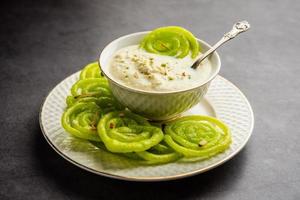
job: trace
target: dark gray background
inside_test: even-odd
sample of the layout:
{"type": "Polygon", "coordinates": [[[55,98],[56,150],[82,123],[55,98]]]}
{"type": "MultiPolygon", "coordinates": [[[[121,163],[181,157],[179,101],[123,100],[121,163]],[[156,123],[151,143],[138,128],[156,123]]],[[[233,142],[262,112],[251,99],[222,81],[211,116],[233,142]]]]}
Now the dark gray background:
{"type": "Polygon", "coordinates": [[[152,199],[256,199],[300,199],[300,147],[299,142],[300,96],[299,92],[300,54],[300,2],[295,0],[252,1],[184,0],[169,1],[149,0],[107,0],[103,1],[89,0],[73,1],[61,0],[10,2],[0,5],[0,127],[0,199],[152,199]],[[46,142],[41,133],[38,121],[39,109],[44,97],[56,84],[88,63],[97,59],[102,48],[113,39],[128,33],[147,30],[166,25],[179,25],[191,30],[196,36],[205,40],[212,44],[231,28],[233,23],[245,18],[252,24],[252,30],[240,36],[219,50],[222,61],[221,75],[234,83],[245,93],[253,107],[255,116],[255,126],[253,134],[245,149],[229,162],[209,172],[193,177],[175,181],[158,183],[137,183],[114,180],[89,173],[72,165],[56,154],[46,142]]]}

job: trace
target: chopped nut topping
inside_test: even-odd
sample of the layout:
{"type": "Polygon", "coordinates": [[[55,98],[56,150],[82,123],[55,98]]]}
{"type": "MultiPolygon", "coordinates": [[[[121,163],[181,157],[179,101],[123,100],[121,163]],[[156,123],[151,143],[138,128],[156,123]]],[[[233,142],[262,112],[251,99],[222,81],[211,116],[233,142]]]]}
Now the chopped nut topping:
{"type": "Polygon", "coordinates": [[[91,128],[89,129],[93,130],[97,130],[97,129],[96,125],[99,117],[99,112],[97,111],[93,117],[93,118],[90,124],[91,128]]]}
{"type": "Polygon", "coordinates": [[[136,72],[132,75],[136,78],[139,78],[138,73],[136,72]]]}
{"type": "Polygon", "coordinates": [[[207,144],[207,141],[204,139],[202,139],[199,143],[200,148],[202,146],[203,146],[207,144]]]}
{"type": "Polygon", "coordinates": [[[148,75],[147,77],[148,79],[152,79],[153,77],[153,75],[148,75]]]}
{"type": "Polygon", "coordinates": [[[110,129],[113,129],[115,125],[112,123],[110,123],[109,126],[110,129]]]}
{"type": "Polygon", "coordinates": [[[135,63],[139,60],[136,58],[132,58],[131,61],[135,63]]]}

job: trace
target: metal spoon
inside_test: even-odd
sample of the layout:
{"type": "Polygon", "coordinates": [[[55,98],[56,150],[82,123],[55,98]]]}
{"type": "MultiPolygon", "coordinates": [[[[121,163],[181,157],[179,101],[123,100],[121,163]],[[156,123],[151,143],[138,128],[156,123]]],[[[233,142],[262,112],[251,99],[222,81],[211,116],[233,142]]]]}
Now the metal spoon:
{"type": "Polygon", "coordinates": [[[207,51],[202,55],[201,55],[199,59],[197,59],[195,63],[191,66],[191,68],[196,69],[203,60],[211,54],[219,47],[226,42],[234,38],[239,34],[246,31],[250,28],[250,24],[246,21],[243,21],[235,23],[232,29],[232,30],[225,34],[224,35],[212,48],[207,51]]]}

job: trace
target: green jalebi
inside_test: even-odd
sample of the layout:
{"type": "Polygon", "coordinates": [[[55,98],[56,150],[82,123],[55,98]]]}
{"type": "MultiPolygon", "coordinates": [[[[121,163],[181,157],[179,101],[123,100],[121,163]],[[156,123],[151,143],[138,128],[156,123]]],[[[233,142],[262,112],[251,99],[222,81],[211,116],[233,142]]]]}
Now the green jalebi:
{"type": "Polygon", "coordinates": [[[80,74],[80,79],[95,78],[101,78],[105,79],[105,78],[102,74],[100,70],[99,64],[98,62],[95,62],[91,63],[85,66],[82,70],[80,74]]]}
{"type": "Polygon", "coordinates": [[[124,109],[124,107],[118,103],[118,102],[114,97],[111,92],[107,82],[106,80],[99,78],[89,78],[87,79],[79,80],[72,86],[71,91],[72,96],[68,96],[66,100],[67,106],[70,107],[76,103],[77,102],[94,102],[102,108],[105,113],[114,110],[120,110],[124,109]]]}
{"type": "Polygon", "coordinates": [[[85,79],[77,81],[72,87],[71,90],[71,94],[75,97],[82,95],[86,95],[87,96],[95,94],[101,94],[107,96],[111,95],[111,91],[110,90],[107,81],[99,78],[88,78],[90,79],[85,79]]]}
{"type": "Polygon", "coordinates": [[[102,113],[102,111],[100,107],[96,104],[92,102],[88,102],[90,103],[77,103],[71,107],[66,110],[63,114],[61,121],[62,125],[66,131],[75,136],[79,138],[95,141],[101,141],[97,133],[97,125],[102,113]]]}
{"type": "Polygon", "coordinates": [[[229,130],[227,126],[223,123],[215,118],[206,116],[188,116],[177,119],[168,124],[165,128],[165,142],[172,148],[179,153],[187,157],[198,157],[204,159],[209,158],[227,149],[231,142],[231,135],[229,130]]]}
{"type": "Polygon", "coordinates": [[[99,122],[97,127],[98,133],[101,139],[109,151],[118,153],[139,152],[147,150],[156,145],[163,140],[164,135],[161,129],[157,127],[151,126],[147,120],[140,116],[132,113],[128,111],[117,111],[115,112],[111,112],[103,116],[99,122]]]}
{"type": "Polygon", "coordinates": [[[142,49],[143,47],[147,52],[158,54],[170,56],[174,56],[178,58],[182,58],[187,56],[191,51],[191,57],[194,58],[198,55],[200,48],[199,44],[197,40],[193,34],[187,30],[181,27],[175,26],[169,26],[165,27],[158,28],[149,33],[142,41],[140,45],[142,49]]]}

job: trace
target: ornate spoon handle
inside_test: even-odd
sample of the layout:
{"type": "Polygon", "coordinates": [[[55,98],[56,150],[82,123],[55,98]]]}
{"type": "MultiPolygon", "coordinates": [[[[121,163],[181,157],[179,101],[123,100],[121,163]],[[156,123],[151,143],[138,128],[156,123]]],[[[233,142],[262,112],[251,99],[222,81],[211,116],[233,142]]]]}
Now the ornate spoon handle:
{"type": "Polygon", "coordinates": [[[246,21],[243,21],[235,23],[232,29],[232,30],[225,34],[224,35],[212,48],[207,51],[198,59],[197,60],[191,67],[191,68],[196,69],[202,61],[203,60],[212,53],[219,47],[226,42],[234,38],[239,34],[246,31],[250,28],[250,24],[246,21]]]}

